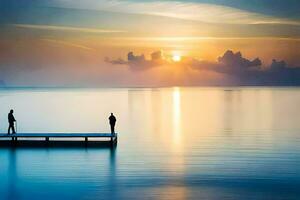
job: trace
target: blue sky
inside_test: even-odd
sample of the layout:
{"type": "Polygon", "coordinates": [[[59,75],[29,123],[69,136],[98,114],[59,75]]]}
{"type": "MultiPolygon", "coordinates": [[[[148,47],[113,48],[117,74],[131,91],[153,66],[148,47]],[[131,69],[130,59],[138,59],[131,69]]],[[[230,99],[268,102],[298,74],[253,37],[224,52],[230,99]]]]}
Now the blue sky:
{"type": "Polygon", "coordinates": [[[245,10],[259,13],[264,14],[277,16],[288,17],[300,17],[300,1],[296,0],[196,0],[192,1],[189,2],[193,2],[206,3],[212,4],[228,6],[245,10]]]}
{"type": "MultiPolygon", "coordinates": [[[[277,16],[299,18],[300,16],[300,1],[296,0],[189,0],[187,1],[182,1],[183,2],[187,2],[206,3],[211,4],[228,6],[245,10],[259,13],[264,14],[277,16]]],[[[48,2],[51,2],[51,0],[47,1],[43,0],[1,0],[0,3],[2,9],[9,6],[27,6],[25,7],[34,6],[40,6],[47,5],[48,2]]],[[[144,0],[144,2],[156,2],[153,0],[144,0]]],[[[181,0],[168,0],[171,1],[179,1],[181,0]]],[[[135,2],[143,2],[139,0],[135,2]]],[[[135,0],[129,0],[134,1],[135,0]]]]}
{"type": "MultiPolygon", "coordinates": [[[[48,18],[53,18],[54,12],[47,17],[47,16],[40,17],[36,11],[36,9],[43,8],[43,9],[52,8],[72,9],[81,10],[94,10],[99,12],[103,11],[119,13],[152,15],[178,18],[188,20],[193,20],[210,23],[219,23],[264,24],[275,23],[277,24],[300,25],[300,2],[296,0],[250,0],[194,0],[186,1],[174,0],[162,1],[146,0],[142,1],[128,0],[88,0],[84,1],[80,0],[68,0],[70,1],[58,0],[1,0],[0,3],[0,8],[2,15],[0,20],[4,23],[8,20],[13,18],[18,20],[18,16],[22,16],[26,11],[26,18],[29,19],[31,18],[33,22],[41,22],[45,19],[46,23],[48,18]],[[210,11],[212,15],[208,15],[210,11]]],[[[55,20],[59,22],[63,22],[64,18],[55,20]]]]}

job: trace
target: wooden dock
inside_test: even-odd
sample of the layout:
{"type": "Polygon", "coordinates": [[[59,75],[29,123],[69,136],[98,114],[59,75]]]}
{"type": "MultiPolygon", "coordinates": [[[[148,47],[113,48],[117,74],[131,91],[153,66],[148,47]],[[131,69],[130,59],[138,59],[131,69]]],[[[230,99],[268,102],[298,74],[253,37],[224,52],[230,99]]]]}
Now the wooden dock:
{"type": "Polygon", "coordinates": [[[0,134],[0,146],[36,146],[37,144],[40,146],[55,146],[58,144],[63,147],[64,146],[68,146],[69,144],[74,145],[80,145],[84,144],[86,146],[95,146],[99,145],[108,144],[111,146],[117,146],[117,133],[113,134],[109,133],[18,133],[16,134],[0,134]]]}

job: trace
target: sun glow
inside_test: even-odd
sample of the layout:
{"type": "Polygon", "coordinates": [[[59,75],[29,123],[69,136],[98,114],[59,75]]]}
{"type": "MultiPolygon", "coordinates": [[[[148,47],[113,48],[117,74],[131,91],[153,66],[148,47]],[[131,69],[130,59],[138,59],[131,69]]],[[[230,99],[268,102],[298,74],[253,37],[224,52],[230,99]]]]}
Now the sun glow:
{"type": "Polygon", "coordinates": [[[173,56],[172,54],[172,59],[174,62],[178,62],[181,61],[181,56],[178,54],[174,54],[173,56]]]}

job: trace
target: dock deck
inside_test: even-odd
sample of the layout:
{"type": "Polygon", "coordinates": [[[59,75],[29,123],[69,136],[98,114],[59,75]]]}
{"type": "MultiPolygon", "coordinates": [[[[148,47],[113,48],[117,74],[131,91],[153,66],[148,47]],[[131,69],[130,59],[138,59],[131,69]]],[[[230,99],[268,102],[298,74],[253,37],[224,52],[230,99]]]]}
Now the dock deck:
{"type": "Polygon", "coordinates": [[[37,143],[47,145],[51,145],[56,144],[58,143],[67,145],[68,144],[84,144],[86,145],[93,144],[94,146],[98,144],[105,144],[109,143],[110,145],[115,146],[117,143],[117,133],[113,134],[109,133],[18,133],[16,134],[0,134],[0,146],[6,146],[10,145],[17,146],[21,146],[25,144],[34,145],[37,143]],[[100,141],[95,139],[101,139],[105,139],[107,140],[102,140],[100,141]],[[89,140],[89,138],[93,138],[93,140],[89,140]]]}

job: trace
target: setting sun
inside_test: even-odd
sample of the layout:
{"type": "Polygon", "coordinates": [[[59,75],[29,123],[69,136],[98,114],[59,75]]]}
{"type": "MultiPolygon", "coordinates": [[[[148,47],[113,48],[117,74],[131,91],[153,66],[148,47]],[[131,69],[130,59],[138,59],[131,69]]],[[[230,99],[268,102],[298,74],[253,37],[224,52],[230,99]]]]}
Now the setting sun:
{"type": "Polygon", "coordinates": [[[177,62],[181,61],[181,56],[177,54],[176,54],[172,56],[172,60],[175,62],[177,62]]]}

